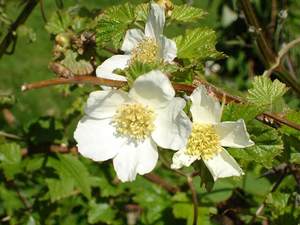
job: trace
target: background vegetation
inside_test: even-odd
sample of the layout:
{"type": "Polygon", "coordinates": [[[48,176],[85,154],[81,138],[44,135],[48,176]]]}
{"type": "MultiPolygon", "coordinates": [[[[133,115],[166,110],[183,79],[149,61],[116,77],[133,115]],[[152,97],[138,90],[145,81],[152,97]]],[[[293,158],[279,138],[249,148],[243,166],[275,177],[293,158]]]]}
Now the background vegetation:
{"type": "MultiPolygon", "coordinates": [[[[78,74],[86,72],[90,67],[86,64],[72,61],[72,55],[66,51],[72,49],[80,53],[80,44],[71,47],[56,37],[69,38],[65,30],[70,30],[79,37],[85,31],[97,30],[98,36],[84,47],[83,61],[95,53],[86,50],[96,51],[97,56],[90,65],[97,65],[112,53],[103,47],[103,36],[99,35],[103,26],[100,13],[110,6],[127,3],[137,4],[148,1],[98,0],[58,0],[54,1],[22,0],[0,0],[0,95],[0,224],[50,225],[55,224],[75,225],[88,224],[149,224],[153,225],[172,224],[193,224],[193,208],[192,193],[186,179],[168,169],[168,163],[171,155],[165,153],[152,175],[144,177],[139,176],[134,183],[120,183],[116,178],[110,162],[96,163],[83,158],[76,154],[73,132],[78,121],[82,114],[82,107],[89,92],[96,88],[92,86],[72,85],[51,87],[25,92],[21,92],[21,86],[26,83],[53,78],[57,75],[48,67],[50,62],[60,61],[60,51],[71,59],[65,66],[78,67],[78,74]],[[3,45],[6,36],[10,31],[10,27],[31,3],[33,10],[26,11],[27,21],[13,30],[9,47],[3,45]],[[57,47],[67,48],[62,50],[57,47]]],[[[227,105],[222,119],[234,120],[243,117],[246,122],[253,139],[257,143],[256,147],[244,151],[239,149],[229,151],[239,162],[246,173],[243,177],[218,180],[210,192],[205,191],[211,185],[206,181],[206,189],[201,183],[206,178],[194,175],[192,181],[196,190],[199,203],[198,212],[198,225],[215,224],[276,224],[299,225],[300,217],[300,132],[285,125],[260,118],[274,127],[268,126],[254,120],[255,116],[264,111],[293,122],[300,124],[299,76],[300,60],[300,47],[295,46],[282,58],[279,66],[269,71],[272,80],[277,78],[291,88],[284,96],[283,87],[266,80],[261,88],[257,82],[252,83],[254,76],[262,74],[276,63],[277,55],[286,44],[300,37],[300,2],[295,0],[250,1],[260,26],[256,26],[244,1],[199,0],[189,1],[175,0],[174,4],[188,4],[206,11],[208,15],[189,23],[178,23],[168,26],[166,33],[168,37],[177,37],[183,28],[208,27],[216,31],[217,51],[225,53],[225,57],[214,52],[213,57],[203,56],[200,63],[189,69],[184,70],[185,77],[178,75],[176,79],[181,82],[188,82],[190,74],[195,70],[202,79],[236,96],[247,97],[252,104],[239,106],[232,104],[227,105]],[[255,91],[264,89],[269,85],[270,89],[265,96],[257,96],[255,91]],[[264,33],[268,48],[261,46],[261,33],[264,33]],[[275,93],[270,103],[270,93],[275,93]]],[[[116,39],[112,46],[116,50],[119,43],[116,39]]],[[[191,169],[187,169],[186,173],[193,173],[191,169]]]]}

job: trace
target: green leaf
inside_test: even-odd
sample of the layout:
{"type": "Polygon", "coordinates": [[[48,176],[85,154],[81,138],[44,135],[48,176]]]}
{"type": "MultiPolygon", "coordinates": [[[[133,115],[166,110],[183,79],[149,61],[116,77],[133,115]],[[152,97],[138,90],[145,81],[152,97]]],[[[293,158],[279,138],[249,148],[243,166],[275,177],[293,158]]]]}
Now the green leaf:
{"type": "Polygon", "coordinates": [[[259,108],[254,105],[248,104],[237,104],[231,103],[227,105],[224,108],[222,116],[222,121],[235,121],[239,119],[244,119],[244,120],[246,124],[252,120],[258,115],[263,112],[259,108]]]}
{"type": "Polygon", "coordinates": [[[57,34],[62,33],[68,30],[68,29],[73,23],[71,16],[68,13],[60,11],[55,12],[57,13],[53,13],[49,20],[45,26],[46,30],[50,33],[53,34],[57,34]]]}
{"type": "Polygon", "coordinates": [[[54,202],[62,199],[63,198],[70,196],[74,190],[74,181],[72,178],[68,177],[63,177],[65,178],[57,179],[46,179],[46,182],[48,186],[51,202],[54,202]]]}
{"type": "MultiPolygon", "coordinates": [[[[176,219],[177,218],[182,219],[186,219],[187,221],[187,225],[192,225],[193,223],[193,216],[194,212],[193,209],[193,205],[188,203],[177,203],[173,205],[173,213],[176,219]]],[[[203,207],[198,207],[198,225],[210,225],[210,213],[213,208],[203,207]]]]}
{"type": "Polygon", "coordinates": [[[252,88],[248,90],[248,94],[247,98],[250,103],[255,104],[255,105],[271,112],[275,112],[282,111],[284,107],[284,101],[282,97],[287,91],[288,89],[284,83],[282,83],[278,80],[277,79],[272,82],[272,81],[269,77],[265,76],[255,76],[253,82],[253,86],[252,88]]]}
{"type": "Polygon", "coordinates": [[[2,205],[1,203],[1,205],[6,211],[8,215],[12,215],[14,211],[24,207],[23,203],[22,202],[19,198],[17,194],[14,190],[8,189],[5,188],[4,185],[0,184],[0,199],[6,204],[2,205]]]}
{"type": "Polygon", "coordinates": [[[114,6],[105,11],[104,15],[103,16],[99,21],[97,26],[97,30],[96,37],[97,45],[102,46],[108,43],[112,43],[115,48],[119,48],[120,47],[120,43],[124,36],[127,29],[128,29],[129,25],[133,23],[135,19],[135,13],[134,8],[131,4],[127,3],[126,4],[118,5],[119,6],[114,6]]]}
{"type": "Polygon", "coordinates": [[[279,135],[277,130],[256,122],[254,126],[248,126],[248,130],[251,135],[251,139],[255,142],[255,146],[243,149],[230,149],[230,153],[236,158],[240,159],[246,162],[256,162],[267,168],[272,167],[277,161],[273,159],[282,153],[283,149],[283,142],[280,135],[279,135]]]}
{"type": "MultiPolygon", "coordinates": [[[[280,128],[280,131],[288,135],[293,135],[295,137],[300,141],[300,131],[297,130],[288,126],[284,125],[283,124],[280,128]]],[[[300,112],[295,111],[291,110],[289,111],[288,111],[284,117],[288,120],[297,124],[300,124],[300,112]]]]}
{"type": "Polygon", "coordinates": [[[204,163],[203,160],[197,160],[193,165],[193,166],[195,169],[195,171],[198,171],[201,179],[201,186],[204,186],[205,190],[209,192],[213,189],[214,185],[214,181],[212,176],[210,172],[204,163]]]}
{"type": "Polygon", "coordinates": [[[125,69],[125,73],[128,81],[129,81],[129,84],[131,84],[140,76],[151,71],[152,70],[156,67],[157,67],[157,65],[151,64],[147,64],[137,61],[133,62],[135,63],[130,64],[130,66],[129,67],[125,69]]]}
{"type": "Polygon", "coordinates": [[[93,201],[92,200],[89,204],[88,218],[88,222],[91,224],[95,224],[100,222],[104,222],[106,224],[112,224],[114,223],[117,212],[116,210],[112,209],[113,208],[109,205],[105,203],[102,203],[98,204],[93,201]]]}
{"type": "Polygon", "coordinates": [[[183,4],[185,5],[174,5],[174,7],[170,18],[173,20],[175,20],[181,22],[196,22],[196,20],[203,18],[203,17],[208,14],[203,10],[202,9],[187,5],[188,4],[183,4]]]}
{"type": "Polygon", "coordinates": [[[7,143],[0,145],[0,166],[4,171],[6,177],[10,179],[17,173],[20,172],[21,168],[21,150],[20,146],[15,143],[7,143]]]}
{"type": "Polygon", "coordinates": [[[215,49],[216,41],[216,36],[215,31],[209,28],[197,28],[192,30],[188,30],[185,35],[179,36],[175,38],[175,40],[177,47],[177,54],[178,58],[196,59],[200,60],[215,59],[224,57],[223,53],[219,52],[215,49]]]}
{"type": "Polygon", "coordinates": [[[135,18],[135,8],[132,4],[128,3],[124,3],[126,4],[122,4],[115,6],[113,6],[107,9],[104,14],[105,18],[114,20],[122,22],[126,24],[128,24],[132,22],[135,18]]]}
{"type": "Polygon", "coordinates": [[[290,162],[293,163],[300,164],[300,153],[292,153],[291,156],[290,162]]]}
{"type": "Polygon", "coordinates": [[[147,21],[149,12],[149,4],[145,3],[143,3],[138,5],[137,5],[135,9],[136,20],[139,21],[145,21],[143,22],[147,21]]]}
{"type": "Polygon", "coordinates": [[[49,160],[48,165],[49,166],[54,168],[61,179],[70,178],[74,180],[74,183],[88,199],[89,198],[91,197],[91,188],[90,175],[86,167],[77,158],[71,155],[58,155],[59,160],[53,159],[49,160]]]}

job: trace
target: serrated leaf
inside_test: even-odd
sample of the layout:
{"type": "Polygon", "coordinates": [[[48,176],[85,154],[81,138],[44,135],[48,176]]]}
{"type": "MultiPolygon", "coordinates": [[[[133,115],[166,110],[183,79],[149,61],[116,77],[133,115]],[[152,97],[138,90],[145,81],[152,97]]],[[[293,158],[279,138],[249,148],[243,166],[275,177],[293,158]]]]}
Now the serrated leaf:
{"type": "Polygon", "coordinates": [[[61,198],[64,198],[70,196],[74,190],[74,181],[72,178],[68,177],[65,177],[61,179],[46,179],[46,181],[49,191],[49,195],[52,203],[53,202],[63,199],[61,198]]]}
{"type": "Polygon", "coordinates": [[[271,112],[275,112],[282,111],[284,106],[284,101],[282,97],[287,91],[288,89],[285,84],[276,79],[276,80],[272,81],[269,77],[265,76],[255,76],[253,82],[253,86],[252,88],[248,90],[248,94],[247,99],[250,103],[257,105],[258,107],[262,107],[266,110],[270,111],[271,112]]]}
{"type": "Polygon", "coordinates": [[[1,167],[4,171],[6,177],[10,179],[17,173],[20,172],[21,168],[21,150],[20,146],[15,143],[6,143],[1,145],[0,146],[0,169],[1,167]]]}
{"type": "Polygon", "coordinates": [[[105,18],[114,20],[122,22],[127,24],[132,22],[135,18],[135,9],[133,5],[129,3],[124,3],[126,4],[122,4],[115,6],[113,6],[107,9],[104,14],[105,18]]]}
{"type": "Polygon", "coordinates": [[[105,11],[105,12],[102,18],[98,21],[97,30],[96,36],[97,44],[101,46],[107,43],[112,43],[115,48],[119,48],[120,47],[120,43],[128,27],[135,19],[135,13],[134,8],[131,4],[127,3],[126,4],[118,5],[119,6],[114,6],[105,11]]]}
{"type": "Polygon", "coordinates": [[[47,165],[54,168],[61,179],[70,178],[74,180],[74,183],[87,198],[91,198],[91,188],[90,175],[87,169],[84,165],[84,164],[79,161],[79,159],[71,155],[58,155],[59,160],[53,159],[49,160],[47,165]]]}
{"type": "Polygon", "coordinates": [[[114,20],[108,20],[104,19],[99,22],[97,28],[97,34],[96,38],[97,44],[101,46],[109,42],[112,42],[113,46],[117,48],[120,46],[120,43],[128,27],[127,24],[114,20]]]}
{"type": "Polygon", "coordinates": [[[215,47],[216,43],[216,36],[215,31],[209,28],[197,28],[192,30],[188,30],[184,35],[176,37],[175,40],[177,47],[177,57],[180,58],[194,59],[203,60],[212,59],[216,59],[224,57],[223,53],[217,51],[215,47]]]}
{"type": "Polygon", "coordinates": [[[88,218],[88,222],[91,224],[95,224],[101,222],[105,222],[105,224],[112,224],[114,223],[117,212],[117,211],[113,209],[112,208],[111,206],[105,203],[102,203],[98,204],[93,201],[92,200],[89,204],[88,218]]]}
{"type": "Polygon", "coordinates": [[[186,4],[182,5],[174,5],[170,19],[175,20],[181,22],[196,22],[194,21],[202,18],[208,14],[203,10],[199,8],[194,7],[186,4]]]}
{"type": "Polygon", "coordinates": [[[277,130],[258,123],[258,122],[253,126],[249,126],[247,127],[250,134],[254,134],[251,137],[255,144],[253,147],[242,149],[230,149],[230,153],[235,157],[247,162],[256,162],[267,168],[271,168],[276,162],[274,158],[282,153],[283,149],[283,142],[277,130]]]}
{"type": "Polygon", "coordinates": [[[138,21],[145,21],[143,22],[147,21],[149,12],[149,4],[145,3],[144,3],[137,5],[135,9],[135,14],[137,22],[138,21]]]}
{"type": "Polygon", "coordinates": [[[77,53],[70,50],[69,50],[65,53],[65,57],[61,62],[61,64],[67,68],[75,75],[86,75],[91,74],[94,70],[94,69],[90,62],[87,61],[83,59],[77,59],[78,55],[77,53]]]}

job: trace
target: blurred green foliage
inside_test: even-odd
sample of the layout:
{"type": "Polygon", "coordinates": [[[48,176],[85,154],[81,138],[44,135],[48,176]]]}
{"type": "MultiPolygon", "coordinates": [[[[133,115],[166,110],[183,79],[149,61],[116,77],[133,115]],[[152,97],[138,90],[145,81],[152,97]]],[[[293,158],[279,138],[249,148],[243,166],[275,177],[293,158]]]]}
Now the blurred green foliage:
{"type": "MultiPolygon", "coordinates": [[[[164,168],[166,162],[160,161],[154,172],[181,190],[176,193],[169,192],[141,176],[133,183],[119,183],[110,162],[96,163],[81,157],[72,150],[75,145],[72,135],[77,123],[82,114],[83,105],[89,92],[96,88],[88,86],[64,86],[21,92],[21,84],[56,77],[48,68],[49,61],[61,62],[66,69],[74,67],[78,71],[97,65],[111,54],[102,47],[118,48],[127,29],[133,25],[142,26],[146,19],[147,4],[137,5],[148,1],[102,0],[63,0],[50,1],[44,0],[44,10],[48,23],[43,22],[40,7],[36,7],[26,23],[18,28],[16,46],[12,55],[4,55],[0,60],[0,108],[2,112],[0,119],[0,224],[52,225],[111,224],[147,224],[151,225],[192,224],[193,212],[192,196],[184,178],[164,168]],[[90,50],[78,43],[70,43],[71,38],[79,39],[84,31],[96,31],[96,39],[90,50]],[[68,40],[56,40],[58,33],[68,40]],[[94,61],[89,61],[91,55],[98,55],[94,61]],[[72,153],[62,154],[57,151],[66,151],[72,153]],[[100,13],[107,8],[105,15],[100,13]]],[[[194,73],[232,94],[245,97],[250,101],[244,105],[229,104],[224,107],[222,120],[235,120],[243,118],[256,145],[246,149],[229,149],[230,153],[238,160],[245,172],[245,177],[218,180],[208,193],[202,185],[204,174],[193,179],[199,198],[198,225],[235,224],[251,224],[298,225],[300,220],[300,196],[299,177],[292,172],[299,171],[300,157],[300,132],[286,126],[272,128],[255,121],[255,117],[264,111],[283,113],[285,118],[300,125],[299,100],[291,90],[287,91],[284,84],[261,77],[254,80],[252,76],[262,74],[265,69],[259,52],[254,43],[255,33],[249,31],[242,12],[237,1],[205,0],[184,1],[176,0],[174,12],[166,29],[167,36],[175,39],[179,50],[178,55],[184,66],[170,66],[163,69],[175,74],[175,81],[190,83],[194,73]],[[263,213],[256,218],[257,209],[263,205],[263,213]],[[180,5],[189,2],[193,7],[180,5]],[[273,187],[280,181],[279,187],[273,187]]],[[[271,24],[271,1],[257,1],[252,1],[260,21],[266,28],[266,32],[274,50],[278,51],[283,44],[299,37],[300,10],[297,1],[276,1],[275,26],[271,24]]],[[[15,1],[0,0],[0,39],[4,37],[11,22],[15,20],[27,1],[15,1]]],[[[285,63],[299,80],[300,48],[294,48],[285,63]]],[[[143,71],[147,71],[158,65],[133,64],[125,72],[135,78],[143,71]]],[[[163,153],[168,162],[172,154],[163,153]]],[[[184,172],[192,172],[190,167],[184,172]]]]}

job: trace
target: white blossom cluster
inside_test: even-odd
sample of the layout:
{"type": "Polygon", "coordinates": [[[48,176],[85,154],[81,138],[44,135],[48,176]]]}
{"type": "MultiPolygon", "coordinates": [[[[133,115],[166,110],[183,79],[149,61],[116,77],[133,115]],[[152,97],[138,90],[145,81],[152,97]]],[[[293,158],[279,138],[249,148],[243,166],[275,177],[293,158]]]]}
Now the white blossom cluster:
{"type": "MultiPolygon", "coordinates": [[[[155,167],[159,157],[158,147],[176,151],[173,157],[172,168],[179,169],[184,166],[189,166],[196,160],[203,160],[214,179],[232,176],[239,176],[244,173],[238,164],[223,147],[243,148],[254,145],[250,138],[243,120],[221,122],[221,105],[214,97],[210,96],[204,86],[198,86],[190,96],[191,104],[190,111],[192,119],[183,111],[187,102],[182,98],[175,96],[175,92],[169,79],[164,73],[158,70],[154,70],[146,74],[140,75],[134,82],[128,92],[105,87],[100,91],[91,92],[85,107],[85,115],[79,122],[74,135],[79,151],[82,155],[95,161],[104,161],[112,159],[115,171],[119,179],[124,182],[134,180],[137,174],[143,175],[152,171],[155,167]]],[[[136,61],[140,61],[144,63],[154,62],[173,63],[177,50],[175,42],[162,35],[165,22],[165,9],[152,2],[150,13],[144,31],[133,29],[127,31],[121,50],[124,51],[124,55],[115,55],[103,62],[97,69],[97,76],[109,79],[126,81],[126,77],[113,73],[117,69],[124,69],[136,61]]]]}

